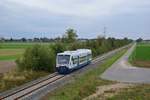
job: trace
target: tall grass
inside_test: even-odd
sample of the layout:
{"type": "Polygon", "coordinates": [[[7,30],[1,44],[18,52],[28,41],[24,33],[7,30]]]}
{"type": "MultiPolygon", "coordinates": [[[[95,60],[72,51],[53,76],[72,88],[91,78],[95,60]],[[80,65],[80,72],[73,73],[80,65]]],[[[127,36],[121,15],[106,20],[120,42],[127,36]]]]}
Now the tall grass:
{"type": "Polygon", "coordinates": [[[13,88],[14,88],[25,83],[38,78],[43,76],[48,75],[48,73],[40,71],[35,71],[37,72],[30,70],[31,71],[27,70],[29,71],[23,70],[25,71],[16,70],[12,70],[14,71],[11,71],[0,76],[0,92],[13,88]]]}

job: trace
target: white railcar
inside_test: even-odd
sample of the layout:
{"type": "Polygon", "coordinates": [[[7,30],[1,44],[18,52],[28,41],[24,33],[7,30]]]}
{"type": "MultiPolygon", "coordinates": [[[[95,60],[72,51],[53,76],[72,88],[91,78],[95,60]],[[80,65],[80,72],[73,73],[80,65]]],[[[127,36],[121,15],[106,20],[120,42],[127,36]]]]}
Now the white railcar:
{"type": "Polygon", "coordinates": [[[59,73],[64,74],[70,73],[70,72],[74,70],[82,67],[91,63],[92,57],[92,53],[90,49],[78,49],[75,51],[64,51],[63,53],[59,53],[57,54],[56,63],[56,69],[59,73]]]}

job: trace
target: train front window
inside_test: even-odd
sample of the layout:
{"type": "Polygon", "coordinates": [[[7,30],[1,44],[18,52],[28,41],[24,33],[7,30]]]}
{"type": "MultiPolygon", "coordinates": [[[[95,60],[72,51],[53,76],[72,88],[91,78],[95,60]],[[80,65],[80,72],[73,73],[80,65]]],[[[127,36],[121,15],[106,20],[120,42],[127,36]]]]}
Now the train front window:
{"type": "Polygon", "coordinates": [[[58,55],[57,60],[58,58],[58,64],[69,64],[70,58],[70,56],[68,55],[58,55]]]}

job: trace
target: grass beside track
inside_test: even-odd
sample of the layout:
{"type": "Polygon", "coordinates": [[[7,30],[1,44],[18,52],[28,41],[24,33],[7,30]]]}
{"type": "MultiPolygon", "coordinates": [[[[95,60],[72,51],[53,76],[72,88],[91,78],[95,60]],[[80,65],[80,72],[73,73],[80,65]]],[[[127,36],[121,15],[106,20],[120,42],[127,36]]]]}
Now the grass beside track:
{"type": "Polygon", "coordinates": [[[137,47],[136,45],[135,49],[129,58],[129,60],[133,65],[141,67],[149,67],[150,69],[150,44],[148,43],[143,44],[145,43],[143,43],[139,43],[141,44],[137,44],[137,47]]]}
{"type": "Polygon", "coordinates": [[[115,55],[107,60],[101,65],[95,69],[90,70],[84,74],[80,76],[76,76],[75,80],[74,81],[74,82],[66,84],[66,85],[60,88],[55,90],[54,92],[49,94],[42,99],[55,100],[78,100],[83,99],[83,98],[88,96],[96,91],[96,87],[98,86],[105,85],[113,83],[112,81],[107,81],[102,79],[101,80],[99,76],[109,67],[119,58],[126,52],[126,49],[123,50],[119,52],[115,55]]]}
{"type": "Polygon", "coordinates": [[[106,99],[109,100],[149,100],[150,98],[150,85],[140,85],[130,88],[128,88],[121,90],[121,92],[116,95],[113,96],[113,97],[106,99]]]}
{"type": "Polygon", "coordinates": [[[24,71],[14,70],[12,71],[11,71],[7,73],[0,75],[0,92],[2,92],[8,90],[12,88],[14,88],[21,85],[26,83],[28,82],[44,76],[48,75],[49,73],[41,71],[37,72],[39,71],[24,71]]]}

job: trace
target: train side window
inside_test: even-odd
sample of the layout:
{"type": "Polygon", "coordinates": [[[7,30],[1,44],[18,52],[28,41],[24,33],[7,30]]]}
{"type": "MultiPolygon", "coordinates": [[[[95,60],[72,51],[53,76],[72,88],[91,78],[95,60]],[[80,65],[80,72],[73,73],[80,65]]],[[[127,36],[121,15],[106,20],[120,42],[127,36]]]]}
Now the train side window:
{"type": "Polygon", "coordinates": [[[92,58],[92,54],[88,54],[88,59],[91,59],[92,58]]]}
{"type": "Polygon", "coordinates": [[[77,64],[78,63],[78,59],[77,58],[73,58],[72,56],[72,60],[73,64],[77,64]]]}
{"type": "Polygon", "coordinates": [[[72,61],[74,65],[74,58],[72,56],[72,61]]]}
{"type": "Polygon", "coordinates": [[[79,58],[80,59],[80,63],[87,61],[87,56],[84,56],[79,58]]]}

